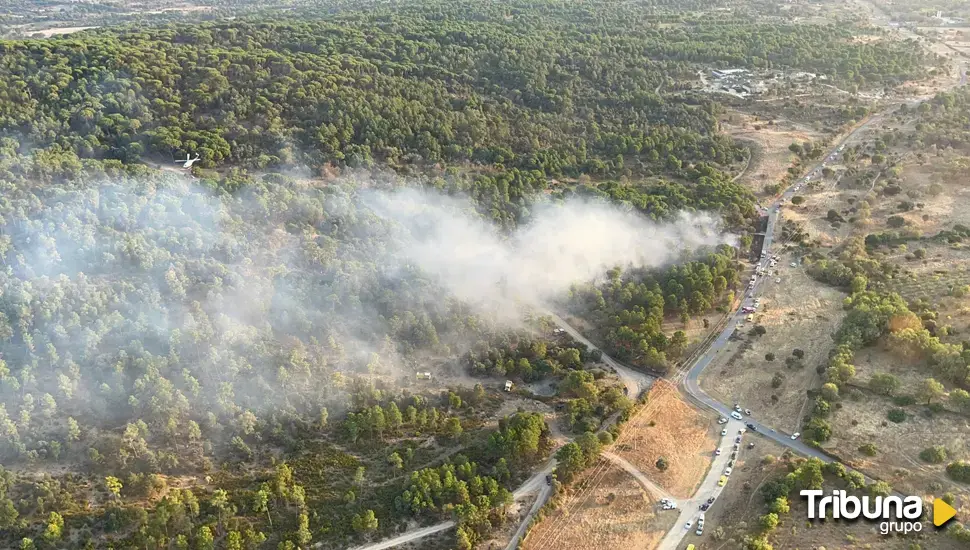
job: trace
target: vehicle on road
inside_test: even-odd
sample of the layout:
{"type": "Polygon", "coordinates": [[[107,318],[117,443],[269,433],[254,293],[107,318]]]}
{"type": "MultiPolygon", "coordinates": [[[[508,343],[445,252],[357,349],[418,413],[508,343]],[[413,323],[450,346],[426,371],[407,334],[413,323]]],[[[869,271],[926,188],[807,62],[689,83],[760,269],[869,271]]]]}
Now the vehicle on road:
{"type": "Polygon", "coordinates": [[[688,530],[692,527],[693,523],[690,521],[688,521],[685,526],[685,529],[688,530]]]}
{"type": "Polygon", "coordinates": [[[752,415],[752,413],[750,409],[745,409],[744,412],[745,415],[750,416],[752,415]]]}
{"type": "Polygon", "coordinates": [[[742,439],[741,435],[740,437],[739,435],[735,440],[736,443],[740,443],[742,439]]]}
{"type": "Polygon", "coordinates": [[[746,425],[748,429],[752,430],[753,431],[757,431],[756,426],[752,423],[747,423],[746,425]]]}
{"type": "Polygon", "coordinates": [[[721,417],[718,421],[719,424],[725,424],[728,422],[727,418],[721,417]]]}
{"type": "Polygon", "coordinates": [[[547,485],[552,485],[552,476],[547,474],[545,477],[545,478],[547,485]]]}
{"type": "Polygon", "coordinates": [[[722,430],[721,432],[721,436],[726,436],[727,434],[727,430],[722,430]]]}
{"type": "Polygon", "coordinates": [[[722,475],[719,480],[718,482],[718,486],[722,486],[723,487],[726,483],[728,479],[727,477],[722,475]]]}
{"type": "Polygon", "coordinates": [[[714,453],[716,457],[717,456],[720,456],[721,452],[722,452],[720,448],[716,448],[714,453]]]}
{"type": "Polygon", "coordinates": [[[700,510],[705,511],[706,511],[710,508],[710,504],[705,503],[700,506],[700,510]]]}
{"type": "Polygon", "coordinates": [[[709,498],[707,502],[708,504],[712,504],[716,501],[715,500],[716,497],[713,497],[713,496],[709,498]]]}
{"type": "Polygon", "coordinates": [[[800,438],[800,432],[796,432],[791,435],[791,439],[794,440],[798,439],[799,436],[800,438]]]}
{"type": "Polygon", "coordinates": [[[731,413],[732,418],[734,418],[738,420],[742,420],[743,416],[742,418],[741,414],[736,411],[735,411],[731,413]]]}
{"type": "Polygon", "coordinates": [[[724,471],[724,475],[726,476],[730,476],[733,470],[729,467],[724,471]]]}

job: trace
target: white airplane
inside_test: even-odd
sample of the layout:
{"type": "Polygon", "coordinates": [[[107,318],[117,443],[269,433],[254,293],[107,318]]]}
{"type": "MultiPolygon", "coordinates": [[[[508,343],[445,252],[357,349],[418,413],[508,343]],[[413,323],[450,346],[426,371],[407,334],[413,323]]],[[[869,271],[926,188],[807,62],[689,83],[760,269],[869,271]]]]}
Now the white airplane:
{"type": "Polygon", "coordinates": [[[183,161],[175,161],[178,162],[183,162],[182,168],[190,168],[194,163],[200,159],[200,156],[198,155],[194,158],[190,158],[190,155],[187,153],[186,159],[183,161]]]}

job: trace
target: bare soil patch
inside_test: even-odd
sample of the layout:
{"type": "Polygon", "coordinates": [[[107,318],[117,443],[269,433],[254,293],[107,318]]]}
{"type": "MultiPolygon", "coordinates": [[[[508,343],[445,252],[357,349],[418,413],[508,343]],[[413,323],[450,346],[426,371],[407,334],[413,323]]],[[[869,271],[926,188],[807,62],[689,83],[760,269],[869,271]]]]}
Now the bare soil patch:
{"type": "Polygon", "coordinates": [[[767,333],[759,337],[747,334],[753,324],[748,323],[739,331],[741,338],[731,342],[705,371],[700,380],[701,386],[714,397],[725,403],[737,403],[752,410],[758,420],[785,431],[795,431],[800,425],[807,396],[805,391],[818,387],[817,365],[824,363],[832,343],[831,334],[838,326],[844,314],[842,307],[843,292],[809,278],[802,267],[789,268],[790,258],[782,257],[778,274],[765,283],[761,306],[755,316],[755,323],[766,327],[767,333]],[[795,365],[787,366],[786,361],[796,347],[805,353],[795,365]],[[772,383],[777,374],[782,378],[780,386],[775,388],[772,383]],[[775,354],[773,362],[765,360],[768,353],[775,354]],[[781,283],[773,282],[780,277],[781,283]]]}
{"type": "Polygon", "coordinates": [[[717,440],[714,423],[683,400],[679,393],[670,389],[668,384],[656,384],[649,395],[647,407],[651,409],[635,416],[623,428],[622,442],[611,449],[614,453],[623,457],[650,479],[678,498],[689,498],[702,480],[710,464],[717,440]],[[660,472],[655,465],[659,457],[664,457],[670,465],[666,471],[660,472]]]}
{"type": "Polygon", "coordinates": [[[722,129],[733,137],[749,144],[753,149],[752,163],[739,181],[754,192],[760,194],[766,184],[773,184],[781,180],[796,157],[788,148],[793,142],[802,143],[823,138],[823,134],[791,123],[773,122],[751,114],[734,111],[722,122],[722,129]]]}
{"type": "MultiPolygon", "coordinates": [[[[950,480],[945,473],[946,464],[955,460],[967,460],[970,456],[970,421],[967,417],[947,412],[931,414],[923,404],[904,407],[908,418],[900,424],[887,420],[888,411],[897,407],[891,400],[864,391],[857,399],[843,399],[830,419],[834,436],[825,446],[832,449],[848,463],[869,475],[886,481],[901,492],[925,496],[933,494],[939,496],[948,491],[970,499],[970,487],[950,480]],[[920,451],[935,445],[943,445],[947,449],[948,459],[942,464],[928,464],[919,458],[920,451]],[[876,445],[877,453],[872,457],[867,456],[858,449],[867,442],[876,445]]],[[[970,507],[965,501],[964,518],[970,511],[970,507]]]]}
{"type": "Polygon", "coordinates": [[[634,478],[618,467],[609,464],[606,469],[590,468],[576,483],[564,506],[550,513],[534,527],[522,545],[525,550],[533,550],[566,548],[572,550],[615,550],[619,548],[653,548],[673,525],[677,515],[660,513],[656,504],[640,486],[634,478]]]}

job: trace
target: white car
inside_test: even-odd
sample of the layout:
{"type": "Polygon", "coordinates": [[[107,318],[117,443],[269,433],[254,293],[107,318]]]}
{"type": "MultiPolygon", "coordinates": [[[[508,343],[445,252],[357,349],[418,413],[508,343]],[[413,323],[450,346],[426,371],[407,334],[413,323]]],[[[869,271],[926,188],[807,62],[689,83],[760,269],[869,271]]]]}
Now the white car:
{"type": "Polygon", "coordinates": [[[794,440],[798,439],[800,436],[800,432],[796,432],[791,435],[791,439],[794,440]]]}
{"type": "Polygon", "coordinates": [[[797,267],[797,263],[795,262],[791,262],[790,265],[792,267],[797,267]]]}
{"type": "Polygon", "coordinates": [[[718,448],[715,451],[715,456],[720,456],[722,451],[720,450],[722,449],[718,448]]]}
{"type": "Polygon", "coordinates": [[[737,420],[742,420],[743,418],[741,414],[735,411],[734,410],[731,414],[732,418],[734,418],[737,420]]]}
{"type": "Polygon", "coordinates": [[[781,283],[781,278],[776,278],[775,281],[775,283],[781,283]]]}
{"type": "Polygon", "coordinates": [[[728,422],[727,418],[722,417],[718,419],[718,424],[725,424],[728,422]]]}
{"type": "Polygon", "coordinates": [[[724,475],[726,476],[730,476],[733,470],[729,467],[724,471],[724,475]]]}
{"type": "Polygon", "coordinates": [[[721,433],[722,436],[726,436],[727,434],[727,430],[722,430],[721,433]]]}

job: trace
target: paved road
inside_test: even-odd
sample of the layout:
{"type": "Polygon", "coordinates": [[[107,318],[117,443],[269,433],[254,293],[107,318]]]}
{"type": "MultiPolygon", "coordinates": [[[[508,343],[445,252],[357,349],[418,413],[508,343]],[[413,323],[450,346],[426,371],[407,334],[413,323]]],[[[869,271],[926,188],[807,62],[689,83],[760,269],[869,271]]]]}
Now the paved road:
{"type": "MultiPolygon", "coordinates": [[[[729,317],[724,329],[706,351],[693,365],[684,380],[684,389],[693,400],[728,418],[732,409],[710,397],[700,387],[698,381],[700,375],[724,347],[735,330],[735,324],[744,318],[739,308],[729,317]]],[[[719,496],[721,489],[717,484],[731,453],[725,453],[713,460],[711,468],[694,497],[679,505],[681,509],[678,525],[668,533],[661,543],[661,550],[674,550],[688,532],[683,526],[689,519],[696,527],[696,518],[699,513],[698,506],[712,496],[719,496]]],[[[552,458],[546,465],[513,493],[516,499],[539,490],[539,497],[520,526],[506,550],[513,550],[516,546],[536,513],[551,495],[551,488],[545,484],[545,476],[553,470],[556,462],[552,458]]],[[[833,462],[832,458],[820,451],[754,420],[747,417],[744,423],[751,423],[759,434],[804,456],[815,457],[826,463],[833,462]]],[[[604,353],[601,361],[613,368],[628,390],[628,394],[634,398],[650,388],[656,378],[621,365],[604,353]]],[[[450,521],[406,533],[400,536],[367,546],[358,547],[353,550],[383,550],[455,527],[454,522],[450,521]]],[[[805,183],[801,180],[789,188],[767,209],[768,221],[762,252],[764,258],[770,250],[778,217],[774,209],[784,200],[790,199],[795,193],[795,187],[805,183]]],[[[599,349],[560,317],[548,311],[551,318],[572,337],[592,349],[599,349]]],[[[825,159],[860,131],[882,120],[885,115],[876,115],[857,127],[835,145],[825,159]]],[[[752,289],[747,292],[739,307],[752,304],[768,276],[760,278],[752,289]]],[[[730,437],[744,424],[732,419],[726,426],[730,437]]],[[[922,99],[905,102],[911,107],[920,104],[922,99]]],[[[819,161],[811,170],[820,170],[823,161],[819,161]]]]}
{"type": "MultiPolygon", "coordinates": [[[[721,439],[719,447],[722,451],[721,456],[715,456],[708,472],[695,493],[690,499],[679,500],[680,512],[676,523],[661,541],[658,550],[675,550],[686,536],[694,536],[697,524],[697,520],[703,513],[699,507],[711,498],[717,499],[723,489],[718,483],[725,470],[733,452],[734,442],[744,424],[728,417],[730,421],[722,427],[727,433],[721,439]],[[691,522],[691,529],[685,528],[687,522],[691,522]]],[[[745,443],[742,439],[738,453],[738,459],[743,460],[745,443]]],[[[728,484],[732,483],[729,476],[728,484]]]]}

